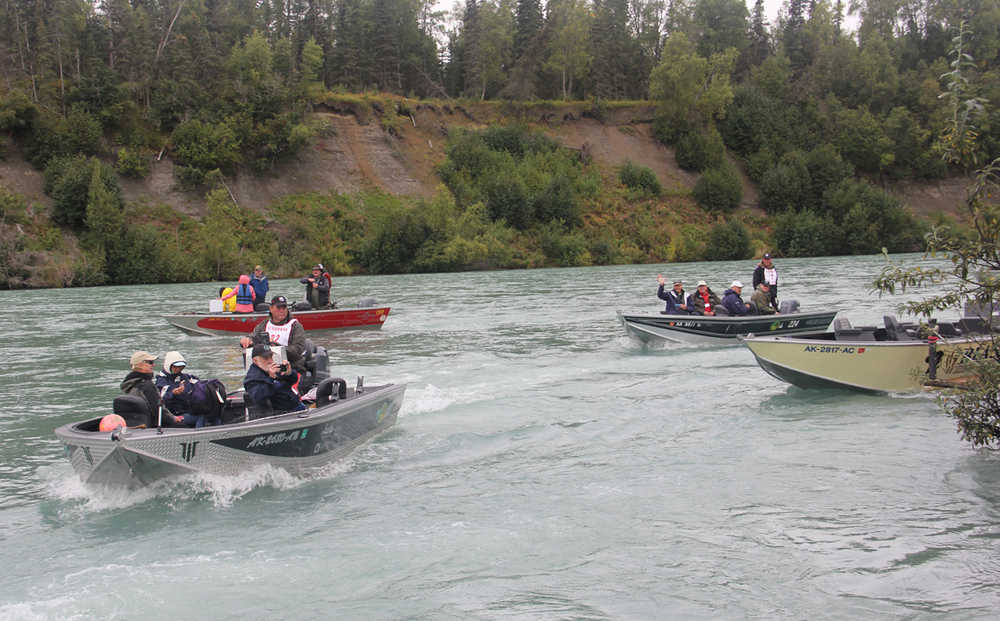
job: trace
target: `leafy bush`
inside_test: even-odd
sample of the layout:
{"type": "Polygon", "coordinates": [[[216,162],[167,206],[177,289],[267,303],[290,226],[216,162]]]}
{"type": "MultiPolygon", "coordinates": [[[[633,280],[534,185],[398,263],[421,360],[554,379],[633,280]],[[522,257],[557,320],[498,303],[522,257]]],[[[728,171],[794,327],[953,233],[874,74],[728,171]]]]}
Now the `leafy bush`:
{"type": "Polygon", "coordinates": [[[678,139],[675,151],[675,158],[679,166],[687,170],[696,171],[702,171],[707,168],[720,165],[723,160],[724,147],[719,133],[713,130],[706,133],[692,131],[685,134],[678,139]]]}
{"type": "Polygon", "coordinates": [[[742,186],[738,174],[729,164],[719,167],[711,168],[701,175],[693,190],[693,196],[700,206],[709,211],[728,213],[737,207],[742,197],[742,186]]]}
{"type": "Polygon", "coordinates": [[[883,246],[890,252],[903,252],[918,251],[923,248],[923,231],[919,223],[902,206],[899,201],[864,180],[846,179],[824,193],[824,204],[834,220],[838,221],[845,234],[845,249],[854,254],[877,254],[883,246]]]}
{"type": "Polygon", "coordinates": [[[631,189],[640,191],[657,197],[662,191],[662,187],[658,179],[653,171],[647,167],[635,164],[629,160],[627,160],[619,169],[619,180],[625,186],[631,189]]]}
{"type": "Polygon", "coordinates": [[[79,156],[54,158],[46,168],[44,174],[44,190],[53,200],[52,221],[76,229],[82,229],[85,223],[88,194],[95,163],[99,170],[99,176],[107,191],[120,207],[122,201],[120,187],[114,170],[94,158],[79,156]]]}
{"type": "Polygon", "coordinates": [[[100,143],[102,136],[102,128],[100,122],[89,113],[82,106],[76,105],[70,111],[66,120],[66,152],[70,154],[80,153],[87,155],[100,153],[100,143]]]}
{"type": "Polygon", "coordinates": [[[143,152],[141,148],[128,149],[127,147],[122,147],[118,152],[116,168],[119,174],[125,177],[135,178],[139,179],[145,177],[149,171],[149,158],[143,152]]]}
{"type": "Polygon", "coordinates": [[[707,255],[714,260],[736,260],[751,257],[750,238],[749,233],[742,223],[736,220],[730,220],[713,226],[709,233],[707,247],[707,255]]]}
{"type": "Polygon", "coordinates": [[[854,172],[853,166],[842,158],[833,145],[825,143],[814,148],[805,155],[805,165],[809,178],[809,185],[808,190],[803,198],[803,205],[800,209],[814,209],[821,208],[823,194],[828,188],[837,184],[843,180],[852,177],[854,172]]]}
{"type": "Polygon", "coordinates": [[[804,154],[799,151],[793,151],[785,154],[777,165],[766,172],[763,176],[760,186],[760,206],[769,213],[773,214],[788,210],[800,211],[805,204],[809,195],[811,185],[811,181],[804,154]]]}
{"type": "Polygon", "coordinates": [[[580,232],[565,232],[557,223],[549,223],[539,227],[539,244],[547,259],[561,267],[583,266],[591,264],[591,259],[586,238],[580,232]]]}
{"type": "Polygon", "coordinates": [[[197,169],[204,172],[217,168],[225,172],[232,172],[237,164],[241,161],[240,144],[233,127],[226,123],[204,123],[197,118],[180,124],[171,135],[174,159],[177,164],[197,169]]]}
{"type": "Polygon", "coordinates": [[[775,221],[775,241],[778,251],[784,256],[794,257],[827,256],[842,253],[842,236],[839,228],[830,217],[822,216],[811,210],[806,210],[801,212],[788,211],[779,215],[775,221]]]}

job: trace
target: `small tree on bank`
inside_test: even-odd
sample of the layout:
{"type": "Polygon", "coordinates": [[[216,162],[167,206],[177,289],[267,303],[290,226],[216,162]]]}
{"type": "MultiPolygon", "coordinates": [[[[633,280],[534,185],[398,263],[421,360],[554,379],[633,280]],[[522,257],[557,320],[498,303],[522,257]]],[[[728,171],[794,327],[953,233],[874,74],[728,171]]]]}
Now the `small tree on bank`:
{"type": "MultiPolygon", "coordinates": [[[[926,316],[938,311],[960,308],[970,302],[976,303],[988,325],[994,312],[1000,305],[1000,206],[993,199],[1000,187],[1000,156],[977,171],[968,192],[965,205],[971,225],[971,233],[965,234],[948,227],[937,227],[926,236],[928,255],[942,254],[950,258],[951,268],[905,268],[890,263],[874,283],[875,289],[881,293],[893,293],[897,287],[901,289],[926,283],[942,284],[942,294],[903,305],[909,313],[926,316]]],[[[988,347],[978,349],[986,354],[968,365],[973,376],[965,391],[943,399],[943,409],[957,421],[958,431],[964,439],[979,447],[1000,448],[1000,336],[994,331],[988,347]]],[[[966,31],[964,21],[953,41],[951,71],[943,76],[949,86],[945,95],[951,105],[952,114],[949,127],[942,139],[945,156],[951,163],[966,166],[975,164],[976,119],[983,114],[984,100],[969,95],[968,81],[962,72],[972,67],[972,58],[962,50],[966,31]]]]}

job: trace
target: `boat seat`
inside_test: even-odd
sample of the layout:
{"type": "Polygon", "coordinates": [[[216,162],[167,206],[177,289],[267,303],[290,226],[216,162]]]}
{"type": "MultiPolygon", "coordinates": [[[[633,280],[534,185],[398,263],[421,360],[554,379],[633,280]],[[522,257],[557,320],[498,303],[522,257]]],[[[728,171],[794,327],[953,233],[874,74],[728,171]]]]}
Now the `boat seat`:
{"type": "Polygon", "coordinates": [[[959,326],[963,334],[985,334],[989,332],[985,321],[979,317],[966,317],[959,319],[959,326]]]}
{"type": "Polygon", "coordinates": [[[888,340],[894,341],[903,340],[901,337],[905,337],[906,335],[905,331],[897,319],[894,315],[885,315],[883,318],[885,328],[888,340]]]}
{"type": "Polygon", "coordinates": [[[833,324],[834,328],[834,332],[838,340],[842,339],[850,339],[858,337],[861,335],[862,331],[861,329],[853,327],[847,318],[835,318],[833,324]]]}
{"type": "Polygon", "coordinates": [[[956,337],[961,336],[962,332],[956,328],[955,324],[948,322],[938,323],[938,332],[940,336],[945,337],[956,337]]]}

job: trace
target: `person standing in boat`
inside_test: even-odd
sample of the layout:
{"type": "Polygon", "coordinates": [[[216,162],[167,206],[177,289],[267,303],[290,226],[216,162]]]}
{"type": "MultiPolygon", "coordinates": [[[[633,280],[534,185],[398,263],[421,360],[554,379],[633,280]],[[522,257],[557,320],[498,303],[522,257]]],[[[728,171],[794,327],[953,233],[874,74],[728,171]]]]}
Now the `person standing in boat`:
{"type": "Polygon", "coordinates": [[[687,307],[690,313],[699,315],[710,316],[715,316],[715,307],[719,305],[720,301],[718,297],[708,286],[705,280],[698,281],[696,291],[687,298],[687,307]]]}
{"type": "Polygon", "coordinates": [[[761,261],[755,269],[752,284],[756,294],[757,286],[764,282],[769,286],[770,305],[776,312],[779,308],[777,297],[777,281],[778,279],[776,269],[773,264],[771,255],[768,253],[764,253],[761,261]]]}
{"type": "Polygon", "coordinates": [[[264,275],[262,265],[256,265],[249,282],[255,293],[255,303],[260,300],[260,303],[264,303],[267,299],[267,294],[269,290],[269,285],[268,278],[264,275]]]}
{"type": "Polygon", "coordinates": [[[257,324],[249,337],[241,337],[240,344],[244,348],[259,344],[266,345],[279,345],[284,347],[285,355],[295,370],[304,375],[306,371],[304,356],[306,345],[306,338],[303,326],[290,314],[286,297],[278,295],[270,301],[268,320],[257,324]]]}
{"type": "Polygon", "coordinates": [[[751,297],[750,308],[752,314],[763,315],[778,314],[778,311],[773,308],[769,290],[768,282],[764,281],[757,285],[756,289],[751,297]]]}
{"type": "Polygon", "coordinates": [[[235,296],[236,300],[235,312],[240,313],[247,313],[254,312],[254,306],[256,295],[254,289],[250,285],[250,277],[244,274],[239,277],[238,283],[236,288],[228,294],[222,297],[224,301],[230,297],[235,296]]]}
{"type": "Polygon", "coordinates": [[[292,387],[298,380],[298,375],[291,366],[290,362],[286,361],[280,366],[273,361],[273,353],[268,345],[258,344],[252,348],[252,362],[246,374],[243,384],[250,404],[265,411],[282,412],[305,410],[304,406],[292,387]]]}
{"type": "Polygon", "coordinates": [[[659,285],[657,292],[657,296],[666,302],[665,310],[661,314],[688,314],[688,308],[683,288],[683,284],[681,280],[674,281],[672,290],[665,291],[666,280],[661,273],[657,277],[659,285]]]}
{"type": "Polygon", "coordinates": [[[301,283],[306,285],[306,299],[313,308],[324,308],[330,305],[330,299],[331,281],[322,264],[319,263],[313,266],[311,275],[304,278],[300,279],[301,283]]]}
{"type": "Polygon", "coordinates": [[[748,315],[750,304],[743,301],[741,297],[741,292],[744,284],[737,280],[732,282],[729,289],[725,290],[722,302],[722,307],[728,311],[729,315],[736,316],[748,315]]]}
{"type": "Polygon", "coordinates": [[[160,420],[160,410],[162,406],[162,426],[169,427],[184,426],[183,420],[172,413],[167,407],[163,406],[159,392],[153,381],[153,365],[158,357],[148,352],[140,350],[133,353],[130,359],[131,369],[119,386],[123,393],[142,397],[146,402],[148,410],[148,418],[144,426],[151,427],[157,427],[160,420]]]}

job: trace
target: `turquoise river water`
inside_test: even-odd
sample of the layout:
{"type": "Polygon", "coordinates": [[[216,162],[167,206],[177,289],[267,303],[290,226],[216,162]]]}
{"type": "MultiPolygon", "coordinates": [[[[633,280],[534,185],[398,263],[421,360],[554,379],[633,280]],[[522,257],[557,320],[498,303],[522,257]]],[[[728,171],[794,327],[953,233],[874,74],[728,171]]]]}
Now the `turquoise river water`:
{"type": "MultiPolygon", "coordinates": [[[[187,336],[163,322],[165,310],[206,309],[218,283],[0,292],[4,333],[0,355],[0,619],[748,619],[995,618],[1000,602],[1000,456],[962,442],[933,395],[877,396],[795,389],[765,375],[744,348],[645,347],[625,335],[615,316],[616,309],[660,310],[655,275],[682,276],[690,289],[702,277],[720,294],[734,277],[749,282],[756,261],[346,278],[334,280],[334,297],[347,302],[369,295],[393,308],[383,330],[312,333],[329,350],[336,375],[409,385],[397,426],[342,461],[304,479],[271,469],[232,478],[200,477],[127,494],[87,489],[80,483],[52,433],[61,424],[107,412],[132,350],[182,351],[192,372],[238,386],[241,368],[234,338],[187,336]]],[[[856,324],[873,323],[905,297],[881,300],[867,289],[883,263],[881,256],[778,260],[782,299],[798,298],[804,310],[835,306],[856,324]]],[[[297,281],[279,280],[271,291],[301,297],[297,281]]]]}

